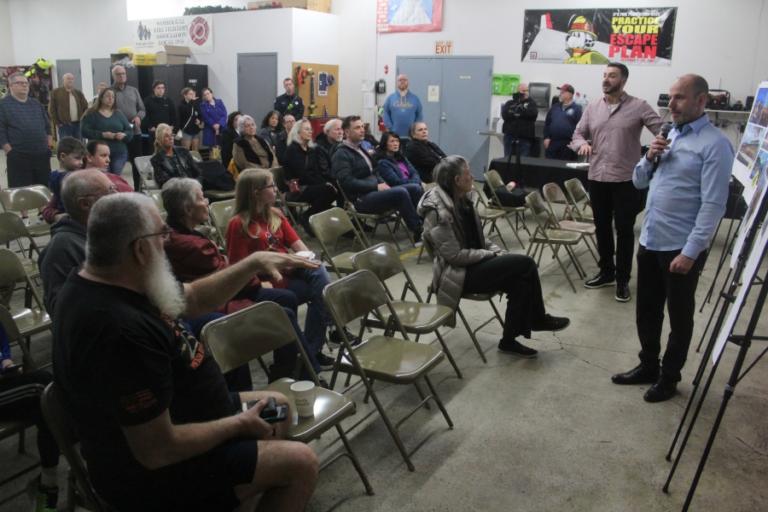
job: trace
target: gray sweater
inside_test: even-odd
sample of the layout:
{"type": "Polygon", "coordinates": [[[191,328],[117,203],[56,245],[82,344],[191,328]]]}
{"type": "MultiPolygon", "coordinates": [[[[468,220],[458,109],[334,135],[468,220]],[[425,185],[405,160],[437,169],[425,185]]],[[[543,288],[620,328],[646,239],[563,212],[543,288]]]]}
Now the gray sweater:
{"type": "Polygon", "coordinates": [[[36,99],[29,97],[24,103],[16,99],[9,93],[4,99],[0,100],[0,146],[10,144],[13,150],[30,153],[40,153],[49,152],[47,136],[51,134],[51,129],[47,111],[36,99]]]}
{"type": "MultiPolygon", "coordinates": [[[[128,119],[129,123],[133,123],[133,119],[137,116],[143,120],[146,114],[145,106],[138,91],[135,87],[126,84],[122,90],[115,88],[116,94],[116,108],[128,119]]],[[[140,124],[134,127],[134,133],[140,133],[141,129],[140,124]]]]}

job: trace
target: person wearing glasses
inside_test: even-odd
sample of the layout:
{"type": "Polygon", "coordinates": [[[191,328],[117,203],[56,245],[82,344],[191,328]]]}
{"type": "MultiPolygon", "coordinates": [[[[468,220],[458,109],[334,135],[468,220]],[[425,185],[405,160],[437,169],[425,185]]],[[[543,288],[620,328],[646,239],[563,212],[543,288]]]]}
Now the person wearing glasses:
{"type": "Polygon", "coordinates": [[[68,172],[61,186],[61,200],[67,214],[59,219],[51,228],[51,240],[42,252],[38,263],[43,283],[44,297],[44,304],[48,313],[53,318],[58,293],[72,269],[80,266],[85,259],[86,228],[91,208],[99,198],[117,191],[114,185],[102,170],[93,168],[68,172]]]}
{"type": "Polygon", "coordinates": [[[47,186],[50,172],[50,159],[53,142],[50,121],[45,107],[35,99],[29,96],[29,82],[25,75],[17,71],[8,77],[9,94],[0,101],[0,144],[6,156],[8,188],[22,187],[37,184],[47,186]]]}
{"type": "Polygon", "coordinates": [[[318,461],[314,451],[303,443],[285,440],[290,421],[269,424],[259,417],[270,397],[282,405],[288,402],[284,394],[252,391],[231,394],[206,342],[190,333],[179,316],[194,318],[209,314],[241,290],[254,274],[273,276],[296,269],[318,268],[318,264],[293,255],[259,252],[223,270],[190,283],[179,283],[172,273],[163,246],[170,232],[152,199],[137,192],[104,196],[93,205],[88,221],[86,259],[80,271],[71,273],[59,294],[56,308],[67,313],[53,316],[53,362],[57,388],[78,436],[93,486],[110,510],[232,510],[261,493],[260,505],[280,511],[304,511],[317,481],[318,461]]]}
{"type": "MultiPolygon", "coordinates": [[[[227,250],[230,263],[235,263],[245,258],[252,253],[262,251],[285,253],[309,253],[308,249],[282,212],[274,207],[278,192],[271,171],[263,169],[247,169],[241,173],[236,186],[235,199],[235,214],[230,221],[227,230],[227,250]]],[[[284,275],[282,279],[262,279],[262,286],[291,290],[296,295],[299,304],[309,303],[304,331],[310,348],[308,352],[315,355],[322,366],[333,365],[321,351],[326,338],[326,330],[332,323],[329,313],[325,306],[322,296],[323,289],[331,281],[327,272],[323,266],[315,269],[298,269],[284,275]]]]}

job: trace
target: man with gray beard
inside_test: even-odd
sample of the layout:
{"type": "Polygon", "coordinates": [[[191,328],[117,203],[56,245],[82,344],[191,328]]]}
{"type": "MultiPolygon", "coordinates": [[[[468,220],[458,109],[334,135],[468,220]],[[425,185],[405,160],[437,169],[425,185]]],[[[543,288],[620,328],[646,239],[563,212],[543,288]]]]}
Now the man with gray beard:
{"type": "Polygon", "coordinates": [[[256,274],[280,278],[280,272],[293,268],[312,268],[317,265],[296,256],[261,251],[213,275],[182,285],[175,280],[162,245],[169,232],[151,198],[133,192],[102,197],[91,209],[87,231],[86,261],[80,272],[71,274],[59,294],[56,310],[66,306],[66,314],[54,314],[54,369],[64,404],[73,419],[96,491],[107,503],[120,510],[232,510],[261,492],[258,510],[303,511],[317,480],[317,457],[305,444],[280,440],[289,428],[286,421],[271,426],[259,417],[270,395],[280,403],[288,403],[284,395],[260,392],[229,393],[220,370],[205,344],[193,337],[178,319],[179,315],[198,317],[214,310],[233,296],[256,274]],[[259,400],[255,406],[239,414],[242,403],[259,400]]]}

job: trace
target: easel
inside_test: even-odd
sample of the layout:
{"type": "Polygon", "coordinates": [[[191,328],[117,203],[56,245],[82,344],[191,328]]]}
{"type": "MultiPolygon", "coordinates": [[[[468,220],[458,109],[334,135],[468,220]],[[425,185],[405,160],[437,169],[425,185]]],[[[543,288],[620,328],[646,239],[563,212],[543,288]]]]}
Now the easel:
{"type": "MultiPolygon", "coordinates": [[[[768,340],[767,336],[755,336],[755,329],[764,305],[768,291],[766,284],[768,274],[761,279],[756,278],[742,285],[747,287],[745,301],[751,290],[753,284],[760,284],[760,290],[744,335],[736,335],[731,330],[727,340],[739,346],[739,351],[728,381],[725,387],[723,398],[683,506],[682,511],[688,510],[721,423],[725,410],[738,382],[748,373],[767,352],[768,348],[764,349],[742,374],[741,371],[752,340],[763,341],[768,340]]],[[[720,309],[713,311],[713,319],[717,310],[717,318],[695,378],[692,392],[666,457],[669,462],[695,399],[702,379],[709,365],[709,360],[719,334],[728,313],[728,306],[736,301],[736,292],[747,262],[757,240],[760,226],[764,222],[768,208],[768,194],[766,194],[761,203],[755,220],[750,227],[737,260],[727,292],[721,294],[722,298],[720,309]]],[[[713,365],[701,391],[700,396],[663,488],[666,494],[669,490],[669,485],[684,451],[718,367],[722,359],[722,355],[713,365]]],[[[761,253],[757,268],[759,268],[766,255],[765,247],[759,247],[761,253]]],[[[741,303],[739,315],[743,312],[744,302],[741,303]]]]}

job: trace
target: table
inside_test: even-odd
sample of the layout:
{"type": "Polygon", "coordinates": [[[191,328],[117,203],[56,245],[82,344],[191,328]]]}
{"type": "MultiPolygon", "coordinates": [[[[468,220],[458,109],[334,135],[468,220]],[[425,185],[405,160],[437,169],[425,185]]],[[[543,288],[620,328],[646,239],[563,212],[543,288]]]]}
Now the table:
{"type": "Polygon", "coordinates": [[[587,187],[588,169],[574,169],[566,166],[566,161],[542,158],[526,157],[521,157],[520,169],[518,171],[514,158],[508,163],[506,158],[498,158],[491,161],[490,168],[499,172],[505,182],[514,181],[527,188],[540,190],[545,183],[556,182],[564,189],[564,182],[573,178],[577,178],[587,187]]]}

